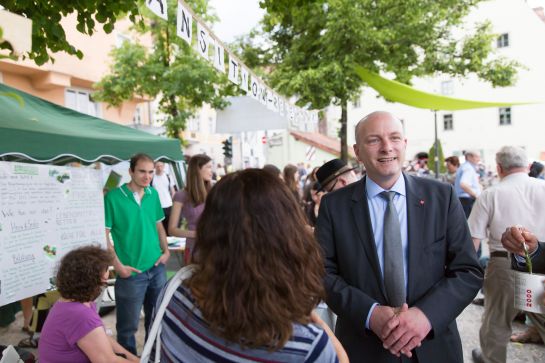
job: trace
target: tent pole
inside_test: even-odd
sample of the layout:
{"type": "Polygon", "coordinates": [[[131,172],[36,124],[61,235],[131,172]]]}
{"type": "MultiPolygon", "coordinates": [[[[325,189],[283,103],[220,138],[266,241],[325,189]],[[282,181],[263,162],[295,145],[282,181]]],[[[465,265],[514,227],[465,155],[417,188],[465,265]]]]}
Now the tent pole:
{"type": "Polygon", "coordinates": [[[438,136],[437,115],[437,110],[434,110],[434,117],[435,137],[434,149],[435,151],[434,155],[435,171],[435,178],[439,180],[439,165],[438,144],[438,136]]]}

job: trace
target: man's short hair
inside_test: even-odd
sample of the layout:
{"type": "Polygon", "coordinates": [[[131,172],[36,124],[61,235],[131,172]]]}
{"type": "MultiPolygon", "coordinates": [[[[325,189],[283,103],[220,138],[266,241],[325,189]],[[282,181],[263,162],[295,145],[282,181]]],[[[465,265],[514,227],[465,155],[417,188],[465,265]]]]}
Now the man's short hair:
{"type": "Polygon", "coordinates": [[[479,151],[474,149],[469,149],[464,152],[464,156],[479,156],[481,155],[479,151]]]}
{"type": "Polygon", "coordinates": [[[426,159],[426,161],[429,157],[429,154],[426,152],[418,152],[415,157],[415,159],[419,160],[423,160],[426,159]]]}
{"type": "Polygon", "coordinates": [[[139,161],[143,160],[145,161],[149,161],[153,163],[154,163],[154,160],[148,155],[144,153],[138,153],[131,157],[130,162],[130,170],[134,172],[135,168],[139,161]]]}
{"type": "Polygon", "coordinates": [[[505,170],[510,170],[515,168],[528,167],[528,161],[525,150],[519,147],[513,146],[503,146],[496,154],[496,160],[497,164],[501,166],[505,170]]]}

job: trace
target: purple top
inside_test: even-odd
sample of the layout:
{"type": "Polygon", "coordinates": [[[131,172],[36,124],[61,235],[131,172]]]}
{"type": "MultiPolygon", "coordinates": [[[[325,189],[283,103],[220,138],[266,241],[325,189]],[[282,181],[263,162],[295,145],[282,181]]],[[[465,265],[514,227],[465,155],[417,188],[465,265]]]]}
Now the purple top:
{"type": "MultiPolygon", "coordinates": [[[[188,230],[195,231],[197,226],[198,221],[204,209],[204,203],[194,206],[190,199],[190,197],[185,189],[176,192],[173,198],[174,202],[182,203],[182,208],[180,216],[180,221],[178,221],[178,226],[182,218],[184,218],[187,220],[188,230]]],[[[186,248],[192,253],[194,247],[195,239],[191,238],[186,238],[186,248]]]]}
{"type": "Polygon", "coordinates": [[[78,302],[67,302],[57,301],[51,309],[44,324],[40,337],[38,349],[40,363],[88,363],[90,361],[82,350],[77,346],[77,342],[97,327],[103,326],[101,319],[97,313],[95,304],[92,302],[90,307],[78,302]]]}

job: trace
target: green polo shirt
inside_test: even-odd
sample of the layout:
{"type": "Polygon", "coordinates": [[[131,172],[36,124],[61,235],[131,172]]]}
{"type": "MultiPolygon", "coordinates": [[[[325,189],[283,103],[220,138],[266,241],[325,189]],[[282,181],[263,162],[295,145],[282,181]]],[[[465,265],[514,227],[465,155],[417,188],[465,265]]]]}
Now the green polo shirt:
{"type": "Polygon", "coordinates": [[[131,266],[141,271],[146,271],[152,267],[162,253],[156,223],[164,219],[164,215],[157,191],[149,187],[145,188],[140,205],[136,201],[131,190],[126,184],[114,189],[105,196],[105,225],[110,231],[114,244],[115,251],[122,264],[131,266]]]}

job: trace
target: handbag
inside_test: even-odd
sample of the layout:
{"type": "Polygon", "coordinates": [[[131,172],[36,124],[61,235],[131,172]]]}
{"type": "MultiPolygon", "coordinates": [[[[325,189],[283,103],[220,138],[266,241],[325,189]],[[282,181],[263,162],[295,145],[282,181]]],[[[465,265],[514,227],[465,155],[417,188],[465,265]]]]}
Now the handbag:
{"type": "Polygon", "coordinates": [[[145,343],[143,351],[140,360],[141,363],[146,362],[146,363],[150,362],[150,358],[153,347],[155,343],[155,356],[152,362],[156,363],[160,363],[161,339],[160,337],[161,333],[161,323],[167,307],[173,295],[183,281],[191,277],[195,268],[195,265],[188,265],[179,270],[169,281],[164,293],[162,301],[156,311],[155,317],[148,335],[148,339],[145,343]]]}

